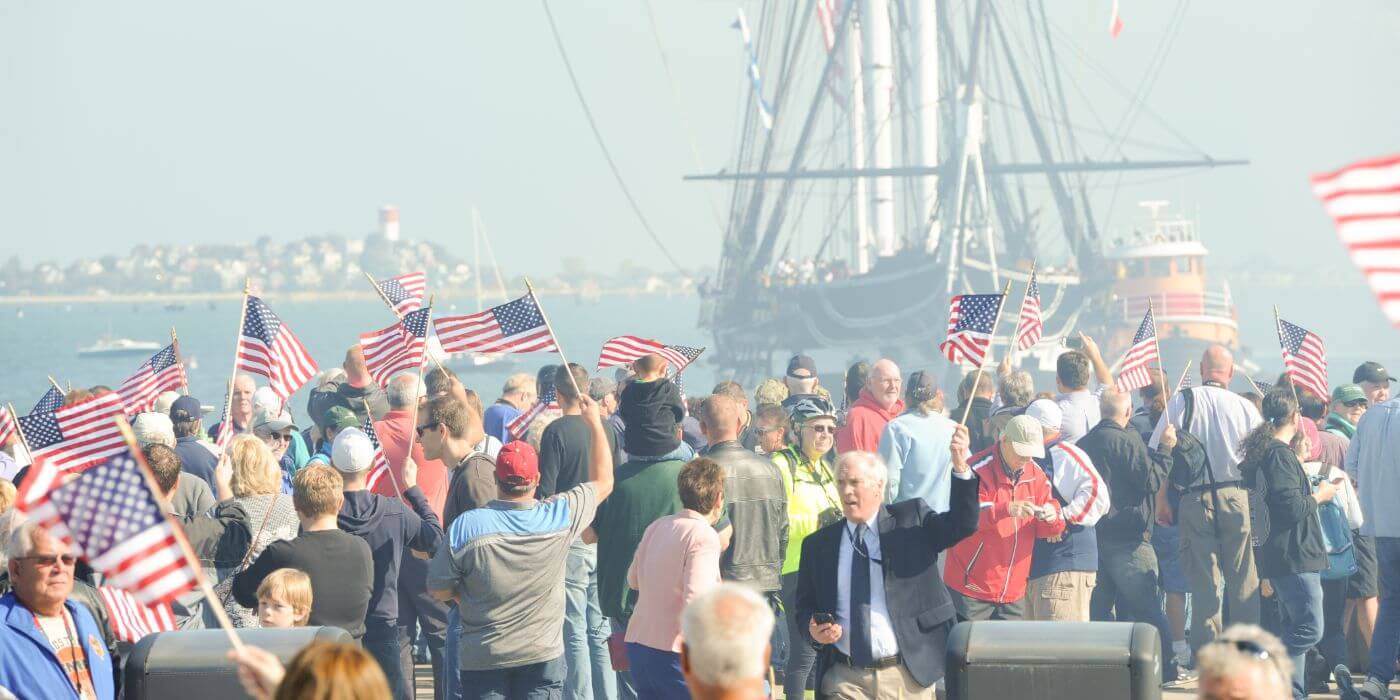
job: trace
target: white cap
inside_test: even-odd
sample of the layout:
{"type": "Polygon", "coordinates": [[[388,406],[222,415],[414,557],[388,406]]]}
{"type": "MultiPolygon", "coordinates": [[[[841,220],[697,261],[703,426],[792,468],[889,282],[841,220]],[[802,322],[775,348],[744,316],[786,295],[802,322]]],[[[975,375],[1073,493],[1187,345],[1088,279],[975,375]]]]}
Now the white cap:
{"type": "Polygon", "coordinates": [[[156,443],[173,448],[176,442],[172,422],[168,415],[152,412],[138,414],[132,424],[132,429],[139,445],[143,447],[156,443]]]}
{"type": "Polygon", "coordinates": [[[272,415],[276,415],[282,410],[282,402],[278,397],[271,387],[264,386],[255,390],[252,399],[252,404],[254,408],[263,407],[272,415]]]}
{"type": "Polygon", "coordinates": [[[332,463],[337,470],[344,473],[357,473],[368,469],[373,461],[374,448],[368,436],[360,428],[348,427],[338,433],[332,445],[332,463]]]}
{"type": "Polygon", "coordinates": [[[1047,432],[1060,432],[1063,420],[1063,411],[1055,401],[1041,398],[1031,402],[1025,410],[1025,415],[1035,418],[1047,432]]]}

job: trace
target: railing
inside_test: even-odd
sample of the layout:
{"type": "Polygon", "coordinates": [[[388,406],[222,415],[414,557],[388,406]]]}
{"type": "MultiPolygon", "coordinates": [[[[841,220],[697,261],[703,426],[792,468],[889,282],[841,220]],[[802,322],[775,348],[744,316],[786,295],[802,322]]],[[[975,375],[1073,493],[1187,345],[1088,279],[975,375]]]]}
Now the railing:
{"type": "Polygon", "coordinates": [[[1233,321],[1235,317],[1235,309],[1231,295],[1227,292],[1206,292],[1202,293],[1168,293],[1128,297],[1115,300],[1114,305],[1117,313],[1124,322],[1137,323],[1147,311],[1150,299],[1157,318],[1204,317],[1233,321]]]}

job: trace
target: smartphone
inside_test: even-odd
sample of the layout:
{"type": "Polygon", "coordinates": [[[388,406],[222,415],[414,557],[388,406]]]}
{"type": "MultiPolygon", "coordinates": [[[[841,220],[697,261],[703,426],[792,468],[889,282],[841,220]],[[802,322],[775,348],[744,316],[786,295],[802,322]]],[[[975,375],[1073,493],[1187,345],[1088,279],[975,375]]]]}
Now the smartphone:
{"type": "Polygon", "coordinates": [[[812,619],[818,624],[832,624],[835,622],[834,617],[831,613],[823,612],[815,612],[812,619]]]}
{"type": "Polygon", "coordinates": [[[1076,336],[1071,336],[1064,339],[1064,343],[1065,347],[1076,350],[1079,350],[1083,348],[1083,343],[1082,339],[1076,336]]]}

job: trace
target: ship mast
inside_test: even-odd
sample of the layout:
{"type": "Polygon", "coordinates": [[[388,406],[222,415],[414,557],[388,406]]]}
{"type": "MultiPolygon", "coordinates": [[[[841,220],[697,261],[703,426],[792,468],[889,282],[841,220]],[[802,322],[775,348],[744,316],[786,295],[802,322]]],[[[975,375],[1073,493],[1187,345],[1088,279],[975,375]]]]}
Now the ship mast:
{"type": "MultiPolygon", "coordinates": [[[[935,2],[913,0],[905,4],[906,15],[910,17],[914,58],[913,105],[915,131],[916,161],[913,165],[929,167],[938,165],[939,130],[939,48],[937,40],[937,14],[935,2]]],[[[930,174],[917,178],[917,188],[915,246],[921,245],[926,252],[934,252],[939,245],[940,229],[935,214],[938,192],[938,176],[930,174]]]]}
{"type": "MultiPolygon", "coordinates": [[[[852,167],[862,169],[867,166],[866,156],[864,88],[861,66],[861,44],[859,34],[851,33],[846,44],[846,60],[849,83],[848,113],[849,119],[848,137],[850,142],[852,167]]],[[[852,250],[851,265],[855,274],[864,274],[870,270],[870,246],[871,242],[867,201],[867,178],[852,178],[852,231],[851,238],[852,250]]]]}
{"type": "MultiPolygon", "coordinates": [[[[870,148],[869,161],[874,168],[886,168],[892,166],[893,154],[892,108],[893,104],[893,48],[892,50],[889,0],[860,0],[860,35],[863,62],[859,71],[863,74],[865,110],[869,118],[866,123],[867,142],[870,148]]],[[[876,252],[879,257],[889,257],[895,255],[895,217],[894,182],[892,177],[875,177],[870,185],[869,193],[871,228],[875,238],[876,252]]]]}

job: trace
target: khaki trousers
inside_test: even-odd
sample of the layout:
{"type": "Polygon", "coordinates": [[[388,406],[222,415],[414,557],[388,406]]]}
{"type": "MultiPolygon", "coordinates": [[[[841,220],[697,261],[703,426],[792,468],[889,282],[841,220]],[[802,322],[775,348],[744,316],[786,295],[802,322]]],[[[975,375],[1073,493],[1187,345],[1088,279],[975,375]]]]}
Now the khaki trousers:
{"type": "Polygon", "coordinates": [[[826,670],[822,678],[821,694],[840,700],[897,700],[923,698],[929,700],[935,699],[935,689],[921,687],[901,662],[886,668],[870,670],[855,668],[836,660],[826,670]]]}
{"type": "Polygon", "coordinates": [[[1260,615],[1259,585],[1250,538],[1250,519],[1247,492],[1236,485],[1218,488],[1214,499],[1209,491],[1185,494],[1180,501],[1178,521],[1181,538],[1181,564],[1189,585],[1192,615],[1190,627],[1190,642],[1193,652],[1214,640],[1226,625],[1238,623],[1258,624],[1260,615]],[[1222,623],[1222,602],[1229,610],[1229,619],[1222,623]],[[1223,579],[1224,598],[1218,593],[1223,579]],[[1217,499],[1221,508],[1218,514],[1215,506],[1217,499]]]}
{"type": "Polygon", "coordinates": [[[1026,619],[1034,621],[1090,622],[1091,599],[1097,580],[1097,571],[1063,571],[1028,580],[1026,596],[1026,619]]]}

